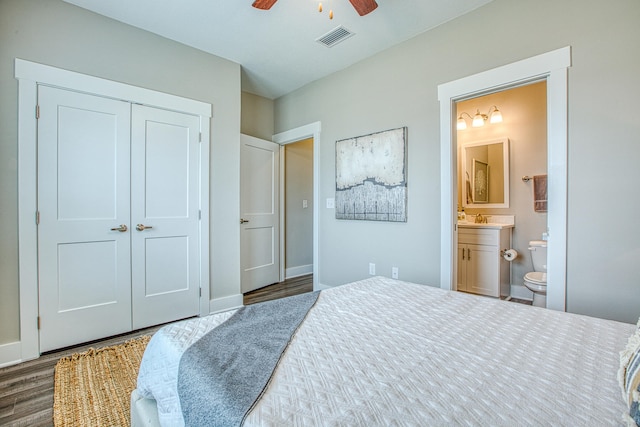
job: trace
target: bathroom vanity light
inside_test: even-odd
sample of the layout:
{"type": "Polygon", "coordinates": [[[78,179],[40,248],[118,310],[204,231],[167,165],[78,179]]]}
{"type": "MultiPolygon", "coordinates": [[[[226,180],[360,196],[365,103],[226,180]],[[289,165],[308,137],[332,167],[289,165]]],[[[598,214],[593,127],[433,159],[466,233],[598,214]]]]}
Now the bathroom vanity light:
{"type": "Polygon", "coordinates": [[[472,120],[472,127],[479,127],[484,126],[485,121],[489,120],[490,123],[500,123],[503,121],[501,113],[495,105],[489,109],[488,114],[481,114],[478,108],[476,113],[472,118],[467,112],[462,112],[459,116],[457,120],[457,130],[463,130],[467,128],[466,119],[462,116],[465,115],[472,120]]]}

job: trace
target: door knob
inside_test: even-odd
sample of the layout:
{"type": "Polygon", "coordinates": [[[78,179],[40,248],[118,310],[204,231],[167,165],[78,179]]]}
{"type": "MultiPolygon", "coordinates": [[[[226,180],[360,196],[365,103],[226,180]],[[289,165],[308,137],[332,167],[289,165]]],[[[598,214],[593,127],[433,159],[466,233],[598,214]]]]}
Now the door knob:
{"type": "Polygon", "coordinates": [[[240,220],[240,224],[248,223],[249,221],[250,220],[246,220],[241,218],[240,220]]]}
{"type": "Polygon", "coordinates": [[[137,224],[136,226],[136,230],[139,231],[144,231],[146,229],[151,229],[154,227],[150,226],[146,226],[142,224],[137,224]]]}
{"type": "Polygon", "coordinates": [[[119,227],[111,228],[111,232],[112,231],[126,232],[128,229],[128,228],[125,224],[121,224],[119,227]]]}

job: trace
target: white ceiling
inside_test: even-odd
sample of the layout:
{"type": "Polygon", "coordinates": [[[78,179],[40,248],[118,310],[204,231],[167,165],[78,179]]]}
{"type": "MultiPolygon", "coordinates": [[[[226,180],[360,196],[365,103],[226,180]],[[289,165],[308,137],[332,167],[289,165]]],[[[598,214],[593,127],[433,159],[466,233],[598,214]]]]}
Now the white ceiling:
{"type": "Polygon", "coordinates": [[[347,0],[323,0],[324,13],[317,13],[317,0],[279,0],[268,12],[251,7],[252,0],[66,0],[64,1],[240,64],[242,68],[242,90],[273,99],[288,93],[309,83],[346,67],[492,1],[490,0],[377,0],[379,7],[366,16],[360,17],[347,0]],[[328,48],[314,40],[339,26],[343,26],[356,35],[328,48]],[[334,11],[334,19],[330,20],[327,13],[331,7],[334,11]]]}

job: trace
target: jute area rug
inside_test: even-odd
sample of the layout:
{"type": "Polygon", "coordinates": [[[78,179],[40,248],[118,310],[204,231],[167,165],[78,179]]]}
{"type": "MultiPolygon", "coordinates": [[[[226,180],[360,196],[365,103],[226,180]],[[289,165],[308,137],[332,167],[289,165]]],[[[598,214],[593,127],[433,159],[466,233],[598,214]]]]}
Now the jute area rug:
{"type": "Polygon", "coordinates": [[[136,385],[138,371],[142,357],[150,336],[143,336],[118,345],[96,349],[91,349],[82,353],[77,353],[59,360],[55,368],[53,417],[55,427],[98,426],[130,426],[130,395],[136,385]]]}

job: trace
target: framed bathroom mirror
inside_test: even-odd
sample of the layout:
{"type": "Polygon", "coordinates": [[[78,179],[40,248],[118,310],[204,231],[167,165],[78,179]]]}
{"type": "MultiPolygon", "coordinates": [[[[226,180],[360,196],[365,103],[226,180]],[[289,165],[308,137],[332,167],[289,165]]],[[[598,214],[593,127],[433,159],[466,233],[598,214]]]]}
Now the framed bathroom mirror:
{"type": "Polygon", "coordinates": [[[462,206],[474,208],[509,208],[509,142],[507,138],[497,140],[467,143],[461,147],[461,173],[460,180],[462,192],[462,206]]]}

